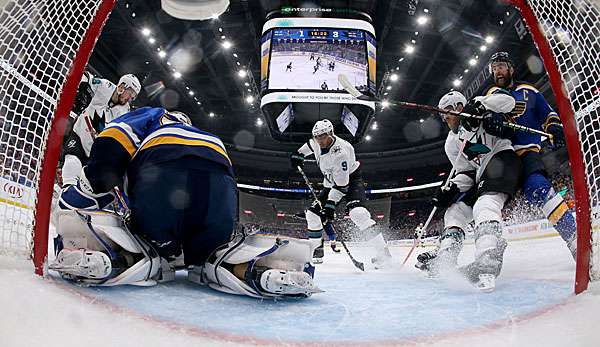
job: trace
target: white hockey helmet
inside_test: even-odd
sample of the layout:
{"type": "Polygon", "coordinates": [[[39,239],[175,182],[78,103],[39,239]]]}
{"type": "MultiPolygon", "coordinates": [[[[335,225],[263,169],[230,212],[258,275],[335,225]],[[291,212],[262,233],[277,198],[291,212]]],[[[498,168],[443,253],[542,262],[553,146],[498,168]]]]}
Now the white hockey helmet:
{"type": "Polygon", "coordinates": [[[333,125],[328,119],[324,119],[316,122],[312,129],[312,133],[313,137],[316,137],[323,134],[330,133],[332,136],[334,131],[333,125]]]}
{"type": "Polygon", "coordinates": [[[124,74],[119,80],[117,85],[119,86],[123,84],[124,84],[125,88],[126,89],[131,88],[135,93],[133,99],[135,99],[141,90],[141,85],[138,79],[135,75],[131,74],[124,74]]]}
{"type": "Polygon", "coordinates": [[[464,107],[467,103],[466,97],[461,93],[457,91],[452,91],[442,96],[438,104],[439,109],[440,108],[445,109],[449,106],[452,106],[454,111],[455,110],[459,103],[464,107]]]}

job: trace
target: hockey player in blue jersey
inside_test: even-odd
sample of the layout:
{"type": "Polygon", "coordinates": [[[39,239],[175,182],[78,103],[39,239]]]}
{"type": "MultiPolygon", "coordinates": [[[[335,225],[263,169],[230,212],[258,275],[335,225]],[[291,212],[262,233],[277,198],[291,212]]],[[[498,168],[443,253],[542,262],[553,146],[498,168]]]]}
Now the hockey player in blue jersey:
{"type": "MultiPolygon", "coordinates": [[[[541,146],[541,135],[519,131],[513,131],[511,137],[512,143],[522,162],[522,190],[528,201],[540,207],[546,217],[552,224],[566,243],[574,258],[576,254],[576,229],[575,220],[571,211],[560,194],[556,193],[549,180],[540,154],[541,146]]],[[[515,98],[516,102],[515,108],[511,113],[511,122],[550,133],[553,137],[551,141],[555,148],[562,147],[565,143],[563,129],[559,116],[549,105],[541,93],[530,83],[514,81],[514,66],[507,52],[496,52],[490,59],[489,68],[494,80],[495,85],[488,89],[487,95],[499,92],[507,92],[515,98]]]]}
{"type": "Polygon", "coordinates": [[[304,270],[313,252],[308,241],[240,235],[232,241],[237,212],[237,189],[231,163],[224,145],[217,136],[195,128],[187,115],[159,108],[144,107],[126,114],[114,120],[101,132],[93,143],[88,164],[84,167],[76,183],[63,191],[58,204],[63,210],[56,229],[59,235],[56,261],[49,267],[65,277],[91,285],[105,285],[128,284],[147,285],[162,280],[175,278],[170,263],[183,254],[184,265],[188,268],[188,279],[225,292],[258,297],[292,295],[308,296],[313,292],[312,273],[304,270]],[[113,187],[124,185],[128,196],[130,212],[128,228],[113,215],[98,211],[113,201],[113,187]],[[286,266],[280,259],[283,255],[288,262],[286,266]]]}

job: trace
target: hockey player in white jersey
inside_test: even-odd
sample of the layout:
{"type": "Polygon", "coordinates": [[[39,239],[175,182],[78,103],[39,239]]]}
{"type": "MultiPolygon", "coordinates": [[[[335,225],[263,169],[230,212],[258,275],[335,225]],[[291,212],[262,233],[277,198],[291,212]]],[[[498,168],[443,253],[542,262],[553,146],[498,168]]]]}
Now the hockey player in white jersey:
{"type": "Polygon", "coordinates": [[[81,112],[76,112],[76,117],[71,131],[66,135],[63,148],[62,182],[64,186],[75,184],[77,177],[88,160],[92,144],[97,133],[101,132],[107,124],[116,118],[130,111],[130,104],[137,96],[141,90],[141,85],[137,77],[132,74],[123,75],[116,85],[108,80],[94,77],[86,73],[83,78],[78,91],[78,99],[80,94],[85,94],[89,100],[81,112]]]}
{"type": "Polygon", "coordinates": [[[475,226],[475,261],[461,268],[461,272],[482,291],[492,291],[495,287],[495,279],[500,274],[506,242],[502,237],[501,222],[502,218],[501,211],[505,203],[518,189],[520,166],[520,162],[508,138],[508,129],[503,127],[504,115],[514,109],[515,101],[511,96],[504,94],[496,94],[484,97],[477,97],[468,103],[461,93],[454,91],[443,96],[439,103],[440,108],[484,116],[484,120],[460,119],[453,115],[444,114],[443,116],[450,129],[445,145],[446,154],[457,174],[450,178],[450,184],[447,190],[440,190],[433,200],[434,205],[440,208],[447,208],[444,217],[444,229],[441,233],[439,250],[418,255],[417,267],[435,276],[441,271],[452,269],[457,265],[457,258],[461,250],[467,224],[474,220],[475,226]]]}
{"type": "MultiPolygon", "coordinates": [[[[372,232],[369,242],[376,250],[376,255],[371,259],[377,268],[383,266],[392,258],[381,232],[376,231],[373,227],[376,223],[371,217],[370,213],[362,204],[366,197],[361,172],[360,163],[356,160],[353,146],[349,143],[334,134],[333,124],[329,120],[325,119],[316,122],[312,130],[313,138],[299,148],[297,152],[291,155],[291,163],[293,168],[302,167],[306,156],[314,155],[316,162],[324,177],[323,184],[324,188],[319,195],[319,202],[315,201],[306,212],[309,238],[313,240],[317,240],[319,244],[323,233],[323,225],[328,221],[334,221],[336,207],[343,197],[347,202],[346,209],[351,219],[361,232],[372,232]]],[[[319,247],[315,255],[322,257],[322,247],[319,247]]]]}

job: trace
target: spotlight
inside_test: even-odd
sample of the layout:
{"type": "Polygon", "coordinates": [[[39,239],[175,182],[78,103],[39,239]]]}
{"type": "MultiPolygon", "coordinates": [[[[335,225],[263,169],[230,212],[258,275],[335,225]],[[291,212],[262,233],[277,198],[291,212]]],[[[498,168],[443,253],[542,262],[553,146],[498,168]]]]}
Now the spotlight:
{"type": "Polygon", "coordinates": [[[149,36],[151,34],[151,30],[147,28],[143,28],[141,31],[141,33],[145,36],[149,36]]]}
{"type": "Polygon", "coordinates": [[[241,78],[243,78],[247,76],[247,72],[244,70],[239,70],[238,72],[238,76],[241,78]]]}
{"type": "Polygon", "coordinates": [[[182,74],[180,72],[176,71],[173,73],[173,77],[176,79],[178,79],[182,77],[182,74]]]}
{"type": "Polygon", "coordinates": [[[210,118],[216,117],[215,116],[214,112],[210,112],[209,115],[210,118]]]}
{"type": "Polygon", "coordinates": [[[489,44],[494,42],[494,37],[490,35],[488,35],[487,37],[486,35],[485,42],[489,44]]]}
{"type": "Polygon", "coordinates": [[[425,25],[428,22],[429,18],[428,16],[422,15],[417,18],[417,24],[423,26],[421,25],[425,25]]]}
{"type": "Polygon", "coordinates": [[[390,76],[390,80],[394,82],[398,80],[398,75],[394,73],[395,74],[391,74],[390,76]]]}
{"type": "Polygon", "coordinates": [[[166,55],[166,52],[162,51],[160,51],[159,50],[158,55],[161,59],[166,57],[167,53],[166,55]]]}
{"type": "Polygon", "coordinates": [[[453,86],[455,87],[459,87],[462,83],[463,82],[459,79],[455,79],[453,82],[453,86]]]}
{"type": "Polygon", "coordinates": [[[251,95],[250,95],[246,97],[246,101],[248,104],[252,104],[254,101],[254,97],[251,95]]]}
{"type": "Polygon", "coordinates": [[[233,45],[230,41],[226,40],[228,41],[224,41],[222,44],[222,45],[224,49],[228,49],[232,47],[233,45]]]}
{"type": "Polygon", "coordinates": [[[415,51],[415,47],[413,45],[410,44],[406,45],[406,46],[404,50],[407,54],[411,54],[415,51]]]}
{"type": "Polygon", "coordinates": [[[471,66],[475,66],[477,63],[477,59],[473,58],[471,58],[468,62],[469,65],[471,66]]]}

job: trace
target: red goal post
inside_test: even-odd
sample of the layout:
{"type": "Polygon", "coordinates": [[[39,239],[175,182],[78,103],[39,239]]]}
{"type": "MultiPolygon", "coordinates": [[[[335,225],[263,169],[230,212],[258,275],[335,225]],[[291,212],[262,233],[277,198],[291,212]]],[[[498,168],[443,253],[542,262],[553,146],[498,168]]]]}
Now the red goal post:
{"type": "Polygon", "coordinates": [[[0,130],[0,143],[2,147],[1,173],[7,185],[13,187],[2,200],[0,235],[0,253],[32,253],[36,273],[42,276],[47,255],[48,243],[48,233],[53,186],[66,123],[84,70],[96,42],[116,0],[15,0],[6,3],[0,14],[0,115],[2,119],[0,130]]]}
{"type": "Polygon", "coordinates": [[[557,103],[558,110],[564,129],[575,191],[577,230],[577,260],[575,286],[575,292],[580,293],[586,289],[590,280],[600,279],[600,252],[597,232],[600,220],[599,201],[600,171],[600,79],[600,3],[596,0],[508,0],[511,4],[518,8],[531,34],[541,56],[557,103]]]}

